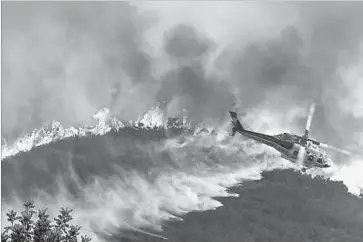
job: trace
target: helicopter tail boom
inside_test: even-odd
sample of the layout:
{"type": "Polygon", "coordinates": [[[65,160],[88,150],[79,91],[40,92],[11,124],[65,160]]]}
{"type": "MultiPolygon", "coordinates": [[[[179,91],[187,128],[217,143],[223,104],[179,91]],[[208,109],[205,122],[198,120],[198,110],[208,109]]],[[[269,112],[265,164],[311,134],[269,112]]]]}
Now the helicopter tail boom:
{"type": "Polygon", "coordinates": [[[232,121],[231,121],[233,125],[232,132],[232,134],[230,135],[234,136],[237,131],[245,131],[245,130],[241,124],[237,116],[237,113],[232,111],[229,112],[232,119],[232,121]]]}

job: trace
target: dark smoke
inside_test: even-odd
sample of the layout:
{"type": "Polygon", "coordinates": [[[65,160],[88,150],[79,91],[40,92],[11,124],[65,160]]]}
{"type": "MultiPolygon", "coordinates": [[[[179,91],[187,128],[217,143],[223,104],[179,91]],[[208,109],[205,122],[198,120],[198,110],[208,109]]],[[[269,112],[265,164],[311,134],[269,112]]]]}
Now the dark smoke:
{"type": "MultiPolygon", "coordinates": [[[[300,76],[299,69],[303,69],[299,53],[303,46],[302,40],[296,28],[290,26],[283,29],[279,36],[275,39],[263,40],[249,44],[248,46],[232,54],[232,59],[229,71],[230,79],[240,91],[239,99],[244,107],[254,106],[269,98],[274,99],[269,96],[267,91],[271,92],[275,95],[279,95],[278,91],[283,86],[289,85],[291,92],[295,87],[294,82],[299,83],[300,79],[293,78],[293,76],[300,76]]],[[[288,98],[293,97],[290,93],[288,98]]]]}
{"type": "Polygon", "coordinates": [[[169,115],[179,115],[183,114],[182,110],[186,110],[191,122],[198,123],[208,120],[211,121],[221,120],[225,115],[227,109],[235,102],[235,98],[228,87],[228,83],[213,76],[208,76],[207,70],[204,64],[205,60],[214,49],[214,42],[205,36],[199,31],[193,27],[185,24],[181,24],[172,28],[165,36],[165,44],[164,49],[170,59],[177,67],[161,77],[161,87],[156,95],[156,99],[167,105],[167,110],[169,115]]]}
{"type": "Polygon", "coordinates": [[[184,59],[188,60],[200,57],[206,54],[211,51],[212,41],[208,39],[191,26],[185,24],[181,24],[176,26],[168,32],[165,38],[166,39],[164,48],[166,53],[171,57],[177,59],[184,59]]]}
{"type": "MultiPolygon", "coordinates": [[[[340,112],[339,103],[351,92],[340,75],[340,68],[347,68],[358,61],[360,44],[362,39],[363,5],[359,3],[283,3],[262,6],[282,16],[287,10],[296,13],[296,22],[286,24],[285,28],[269,37],[252,38],[247,45],[231,40],[231,45],[224,46],[196,24],[181,22],[167,29],[157,38],[163,41],[162,52],[171,68],[158,76],[153,75],[160,59],[152,54],[156,48],[149,43],[147,37],[162,20],[157,11],[141,12],[142,6],[136,7],[125,2],[59,3],[30,3],[3,3],[3,88],[4,92],[3,133],[4,137],[15,137],[53,119],[59,120],[64,126],[91,123],[91,115],[104,106],[109,107],[112,113],[122,119],[134,119],[160,101],[169,116],[187,114],[193,122],[217,123],[226,117],[226,111],[236,104],[240,110],[257,107],[262,104],[282,115],[292,108],[317,101],[317,110],[311,129],[311,134],[314,138],[338,146],[354,145],[353,133],[362,129],[362,120],[358,120],[349,113],[340,112]],[[225,48],[215,57],[216,51],[225,48]]],[[[296,120],[303,133],[305,122],[304,118],[296,120]]],[[[210,12],[210,19],[219,19],[210,12]]],[[[244,21],[231,15],[234,21],[244,21]]],[[[244,29],[232,29],[236,34],[244,29]]]]}

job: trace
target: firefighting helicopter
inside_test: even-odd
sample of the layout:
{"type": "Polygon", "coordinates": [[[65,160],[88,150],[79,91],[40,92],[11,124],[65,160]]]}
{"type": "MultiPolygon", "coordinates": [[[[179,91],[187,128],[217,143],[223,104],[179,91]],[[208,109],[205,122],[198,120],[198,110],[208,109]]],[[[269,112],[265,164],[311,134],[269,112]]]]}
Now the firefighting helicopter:
{"type": "Polygon", "coordinates": [[[229,112],[232,119],[231,123],[233,126],[231,136],[234,136],[237,132],[244,136],[269,146],[275,149],[281,153],[281,157],[292,162],[297,164],[300,167],[302,167],[301,171],[305,172],[308,169],[313,167],[324,168],[332,167],[332,160],[322,148],[328,148],[350,156],[350,152],[324,143],[313,140],[309,138],[309,131],[315,110],[315,103],[312,103],[309,111],[304,135],[300,136],[295,134],[287,133],[283,133],[275,135],[269,135],[244,129],[239,120],[236,112],[231,111],[229,112]]]}

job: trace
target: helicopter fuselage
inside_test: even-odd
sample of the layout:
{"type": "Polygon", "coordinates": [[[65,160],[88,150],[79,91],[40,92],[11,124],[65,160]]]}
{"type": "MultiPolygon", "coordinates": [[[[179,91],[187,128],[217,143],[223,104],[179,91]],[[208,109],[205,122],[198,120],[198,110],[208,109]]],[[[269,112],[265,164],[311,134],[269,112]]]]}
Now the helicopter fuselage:
{"type": "Polygon", "coordinates": [[[299,166],[303,166],[302,171],[312,167],[327,168],[333,165],[332,161],[324,150],[319,148],[329,148],[349,156],[351,152],[317,141],[309,138],[309,130],[312,122],[312,118],[315,111],[315,103],[311,103],[306,123],[304,135],[300,136],[294,134],[286,133],[275,135],[269,135],[244,129],[244,128],[238,119],[236,111],[229,111],[231,119],[231,122],[233,126],[231,135],[234,136],[237,132],[242,135],[261,143],[265,144],[275,149],[280,152],[282,157],[290,161],[295,163],[299,166]]]}
{"type": "MultiPolygon", "coordinates": [[[[237,132],[246,137],[269,146],[281,153],[281,157],[290,161],[296,163],[298,159],[298,156],[301,145],[299,143],[301,140],[299,136],[291,134],[285,133],[277,135],[268,135],[260,133],[242,129],[235,128],[235,132],[237,132]]],[[[331,166],[331,162],[325,151],[322,150],[310,142],[306,147],[303,161],[302,165],[308,168],[314,167],[327,168],[331,166]]]]}

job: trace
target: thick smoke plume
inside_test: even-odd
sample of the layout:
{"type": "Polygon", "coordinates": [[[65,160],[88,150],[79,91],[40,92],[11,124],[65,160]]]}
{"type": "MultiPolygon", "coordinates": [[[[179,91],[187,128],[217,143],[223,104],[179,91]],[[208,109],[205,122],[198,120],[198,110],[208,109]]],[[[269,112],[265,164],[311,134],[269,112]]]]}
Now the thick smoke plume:
{"type": "MultiPolygon", "coordinates": [[[[218,123],[225,118],[229,108],[246,111],[256,109],[270,109],[282,116],[291,109],[305,107],[314,100],[319,105],[310,131],[313,137],[338,146],[354,146],[361,137],[356,135],[363,129],[360,107],[361,97],[357,93],[359,74],[347,75],[352,72],[357,73],[361,55],[363,8],[362,3],[223,3],[164,3],[131,4],[124,2],[102,3],[98,2],[72,3],[7,2],[3,4],[3,134],[6,138],[13,138],[55,118],[65,125],[76,125],[89,124],[93,113],[103,107],[110,107],[112,113],[122,119],[134,119],[159,102],[168,115],[188,115],[192,122],[218,123]]],[[[297,117],[292,128],[297,132],[304,132],[305,113],[297,117]]],[[[256,115],[255,119],[262,119],[270,126],[274,126],[274,120],[256,115]]]]}

